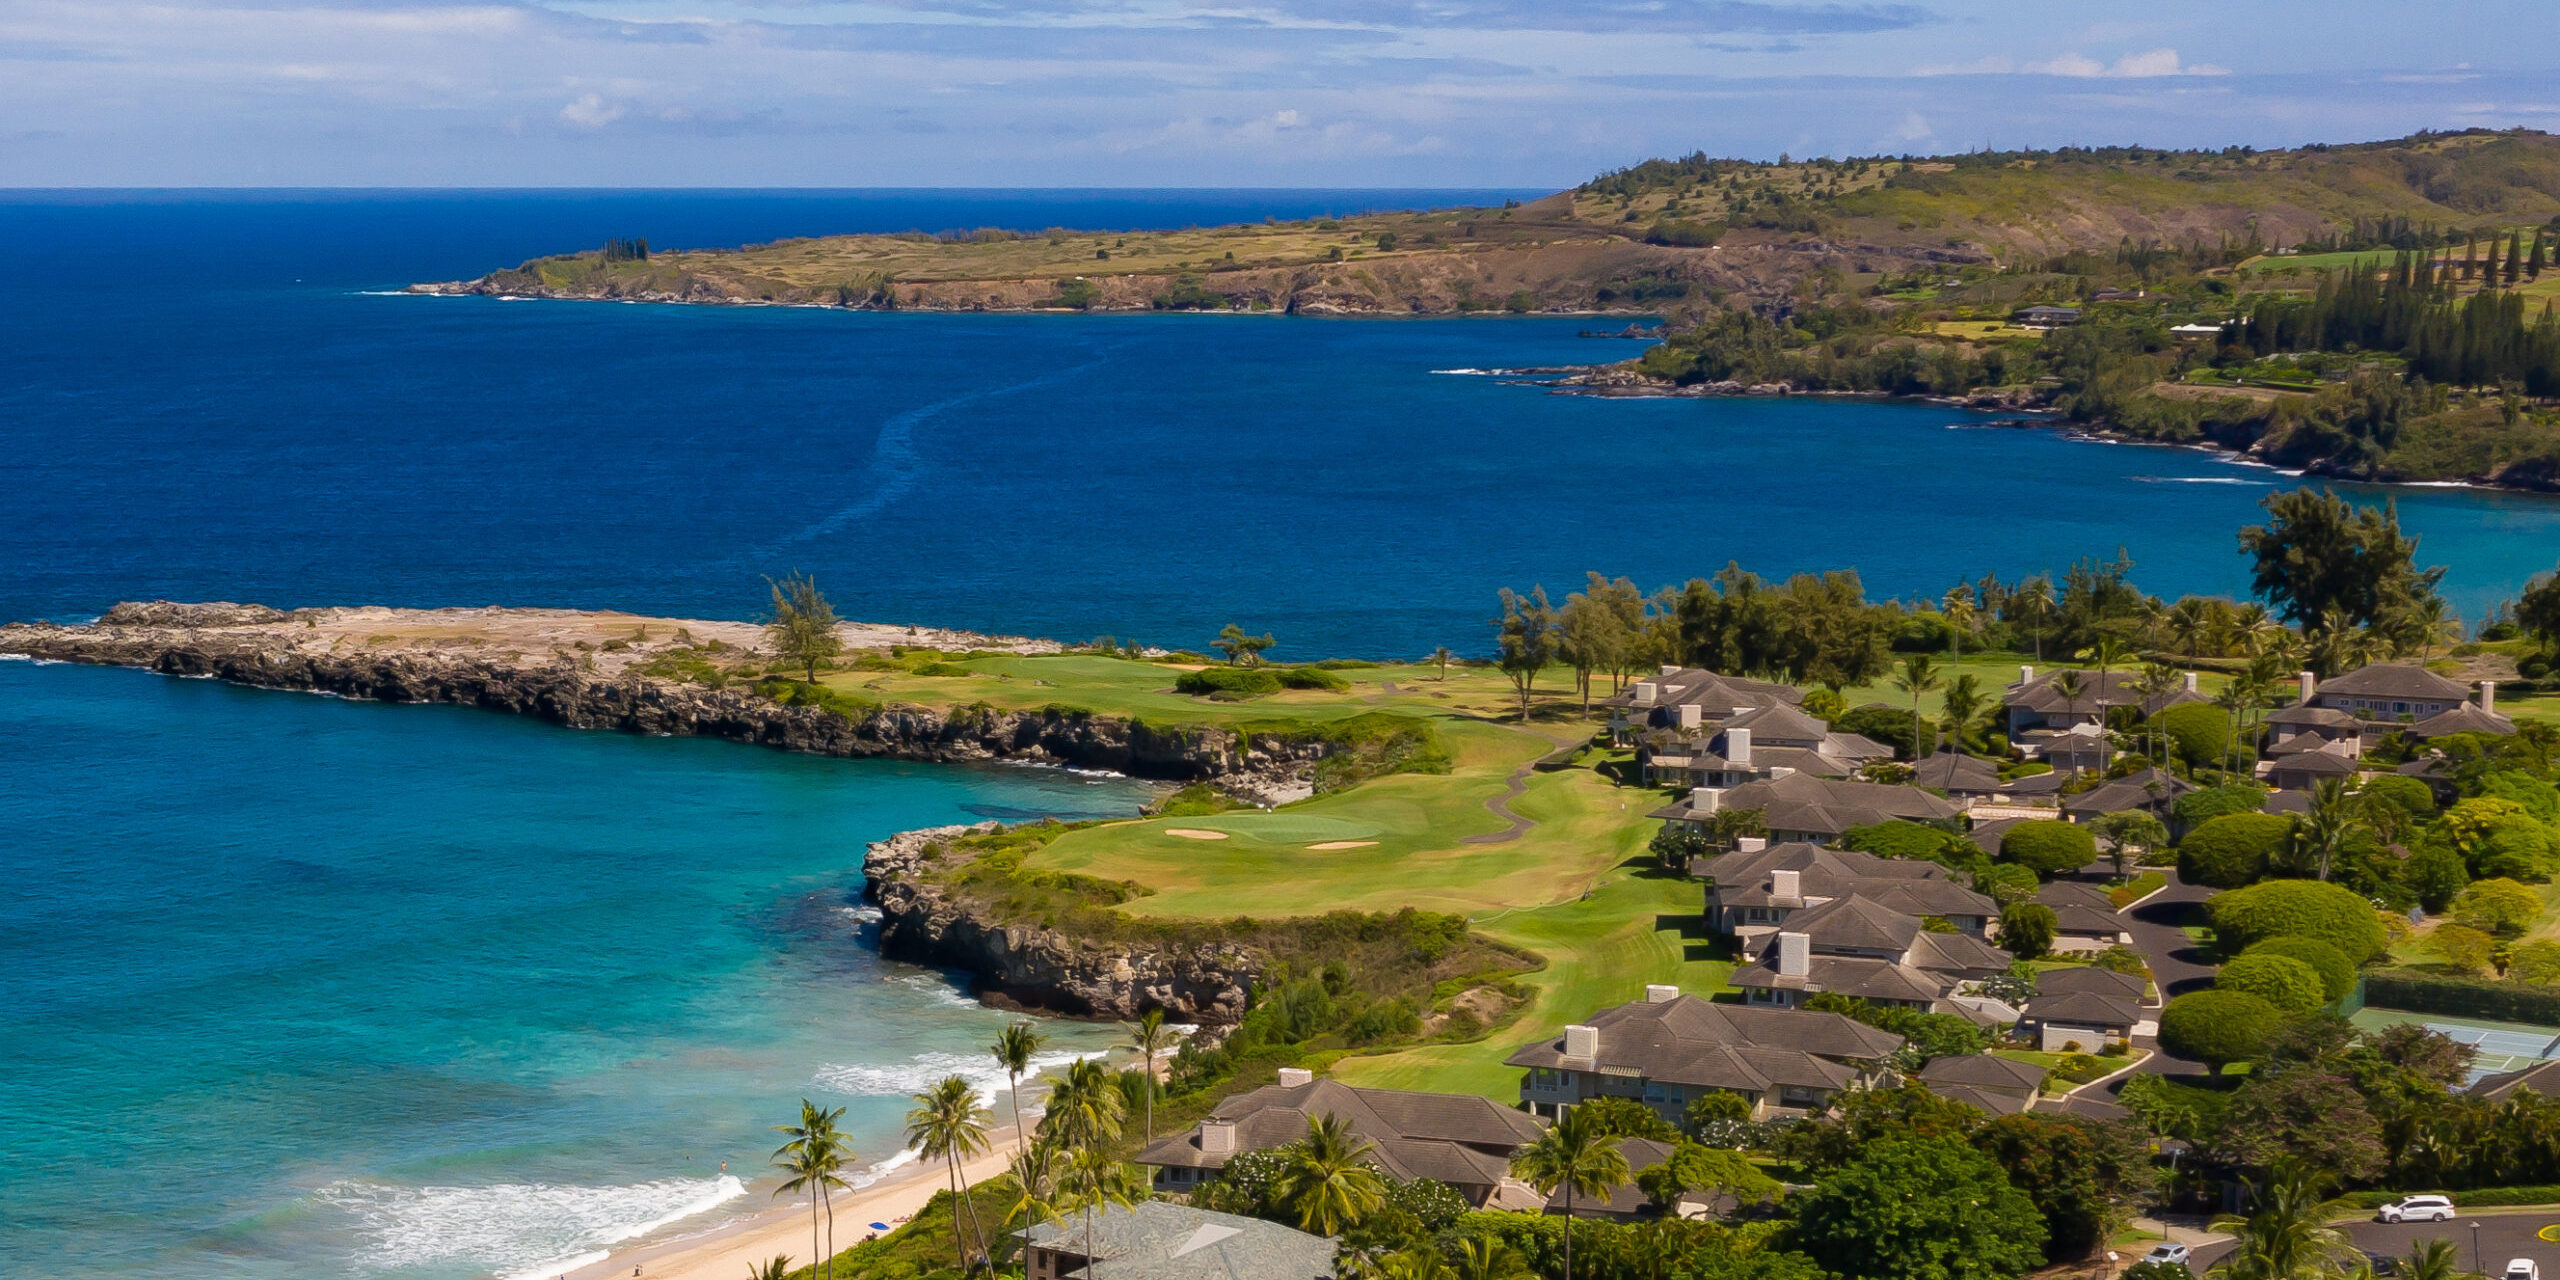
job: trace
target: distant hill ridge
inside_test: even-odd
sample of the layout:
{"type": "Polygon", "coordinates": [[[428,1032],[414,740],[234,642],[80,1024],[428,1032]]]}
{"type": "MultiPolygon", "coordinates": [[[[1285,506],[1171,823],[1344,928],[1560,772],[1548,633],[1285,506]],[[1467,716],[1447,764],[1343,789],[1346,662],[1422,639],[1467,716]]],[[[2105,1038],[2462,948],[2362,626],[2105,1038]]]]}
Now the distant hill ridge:
{"type": "Polygon", "coordinates": [[[648,252],[599,230],[599,250],[541,258],[470,281],[412,286],[420,292],[928,310],[1187,309],[1342,314],[1448,314],[1497,310],[1643,313],[1789,299],[1810,280],[1855,282],[1937,265],[1988,266],[2134,246],[2331,245],[2377,225],[2426,239],[2457,229],[2542,223],[2560,215],[2560,138],[2531,130],[2423,133],[2392,141],[2279,150],[2168,151],[2136,147],[1758,162],[1704,157],[1649,160],[1526,204],[1151,232],[1055,228],[939,237],[920,234],[834,236],[728,249],[648,252]]]}

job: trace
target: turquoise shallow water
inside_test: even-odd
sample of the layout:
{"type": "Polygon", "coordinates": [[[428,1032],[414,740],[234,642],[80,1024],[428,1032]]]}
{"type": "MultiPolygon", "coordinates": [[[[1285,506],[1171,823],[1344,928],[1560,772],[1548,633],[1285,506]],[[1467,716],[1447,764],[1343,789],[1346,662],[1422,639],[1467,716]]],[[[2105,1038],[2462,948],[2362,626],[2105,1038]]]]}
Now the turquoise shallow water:
{"type": "MultiPolygon", "coordinates": [[[[1138,784],[1055,771],[832,761],[711,742],[581,733],[467,709],[361,704],[120,671],[0,661],[0,1042],[0,1276],[480,1276],[581,1254],[632,1228],[693,1209],[704,1223],[765,1198],[721,1181],[721,1162],[752,1178],[802,1095],[845,1106],[867,1163],[889,1157],[907,1094],[954,1068],[981,1075],[980,1050],[1003,1020],[960,995],[947,975],[878,960],[857,897],[862,843],[894,829],[988,817],[1127,814],[1144,796],[1138,784]]],[[[1100,1045],[1102,1028],[1060,1024],[1060,1048],[1100,1045]]]]}

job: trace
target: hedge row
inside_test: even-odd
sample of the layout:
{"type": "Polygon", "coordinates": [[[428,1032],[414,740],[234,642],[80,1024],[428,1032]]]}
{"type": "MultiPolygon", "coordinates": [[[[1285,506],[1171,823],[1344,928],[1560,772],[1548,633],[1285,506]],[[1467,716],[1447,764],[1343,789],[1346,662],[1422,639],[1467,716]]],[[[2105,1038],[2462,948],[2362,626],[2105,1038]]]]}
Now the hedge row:
{"type": "Polygon", "coordinates": [[[2542,1025],[2560,1025],[2560,988],[2463,978],[2404,969],[2383,968],[2364,971],[2366,1005],[2413,1012],[2430,1013],[2542,1025]]]}
{"type": "MultiPolygon", "coordinates": [[[[2528,1185],[2520,1186],[2476,1189],[2441,1193],[2451,1195],[2459,1209],[2526,1206],[2560,1204],[2560,1185],[2528,1185]]],[[[2360,1208],[2375,1209],[2414,1193],[2406,1191],[2373,1190],[2350,1193],[2343,1198],[2360,1208]]]]}

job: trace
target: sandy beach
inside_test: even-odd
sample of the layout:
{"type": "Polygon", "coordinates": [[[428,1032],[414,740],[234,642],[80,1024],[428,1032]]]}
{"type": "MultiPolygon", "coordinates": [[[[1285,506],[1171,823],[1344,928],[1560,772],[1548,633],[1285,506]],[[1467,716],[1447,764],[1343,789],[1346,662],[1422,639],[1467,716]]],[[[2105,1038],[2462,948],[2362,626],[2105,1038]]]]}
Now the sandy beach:
{"type": "MultiPolygon", "coordinates": [[[[607,1259],[557,1273],[568,1280],[592,1280],[639,1275],[646,1280],[740,1280],[752,1268],[779,1254],[789,1254],[794,1268],[809,1265],[811,1241],[809,1203],[804,1199],[777,1203],[749,1218],[706,1234],[633,1245],[613,1252],[607,1259]]],[[[863,1242],[874,1221],[900,1226],[947,1186],[945,1169],[937,1162],[915,1161],[895,1169],[878,1183],[834,1197],[835,1241],[838,1252],[863,1242]]],[[[1014,1151],[1014,1132],[1010,1126],[990,1132],[990,1153],[964,1167],[965,1177],[973,1184],[1003,1172],[1014,1151]]],[[[758,1185],[750,1195],[769,1196],[771,1191],[758,1185]]]]}

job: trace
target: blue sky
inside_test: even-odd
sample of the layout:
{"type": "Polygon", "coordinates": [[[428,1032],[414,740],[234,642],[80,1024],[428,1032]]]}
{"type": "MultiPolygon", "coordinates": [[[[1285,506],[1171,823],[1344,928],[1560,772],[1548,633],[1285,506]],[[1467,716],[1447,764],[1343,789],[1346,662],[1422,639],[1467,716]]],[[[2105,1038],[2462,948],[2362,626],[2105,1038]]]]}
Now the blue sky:
{"type": "Polygon", "coordinates": [[[1561,186],[1651,154],[1845,154],[2081,143],[2270,146],[2472,126],[2560,128],[2560,29],[2546,0],[2461,0],[2424,6],[2368,0],[1821,0],[867,0],[553,0],[544,4],[444,0],[0,0],[0,185],[841,186],[1561,186]]]}

